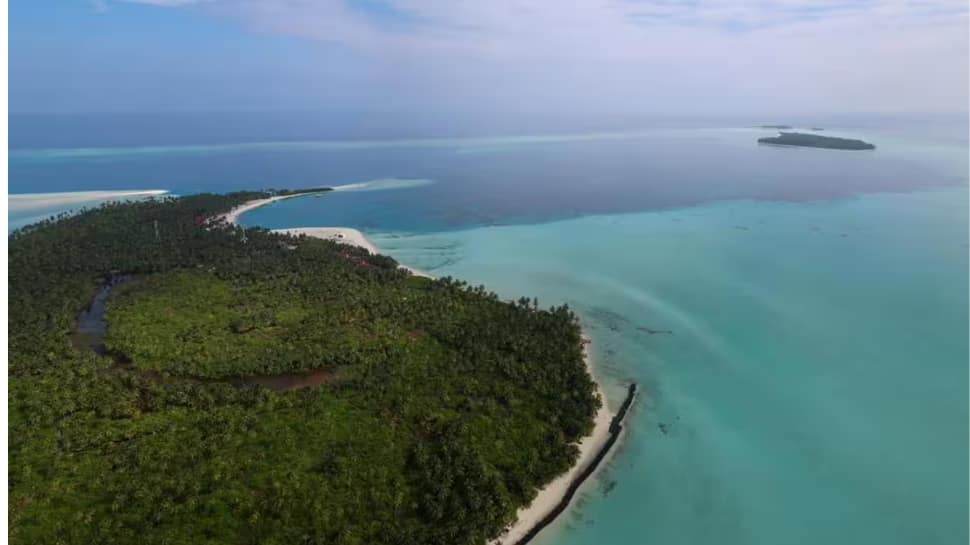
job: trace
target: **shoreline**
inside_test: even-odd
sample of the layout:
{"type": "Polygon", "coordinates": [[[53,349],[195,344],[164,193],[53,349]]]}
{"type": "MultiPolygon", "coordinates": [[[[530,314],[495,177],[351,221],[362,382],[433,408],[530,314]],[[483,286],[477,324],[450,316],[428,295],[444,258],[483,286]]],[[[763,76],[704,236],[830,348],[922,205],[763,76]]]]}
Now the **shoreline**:
{"type": "MultiPolygon", "coordinates": [[[[530,504],[519,509],[516,514],[516,520],[502,531],[500,535],[488,541],[488,545],[522,545],[544,529],[568,508],[578,487],[601,467],[601,462],[622,433],[622,426],[618,434],[613,433],[614,417],[610,411],[606,394],[596,377],[590,347],[591,341],[584,333],[582,339],[584,364],[595,386],[602,405],[594,416],[592,432],[579,441],[579,456],[573,466],[538,490],[537,494],[530,504]]],[[[304,235],[360,247],[378,255],[381,250],[359,230],[345,227],[300,227],[298,228],[276,229],[271,231],[296,236],[304,235]]],[[[304,195],[284,195],[246,202],[217,218],[236,226],[241,215],[259,207],[284,199],[304,195]]],[[[403,265],[399,265],[413,274],[433,279],[434,277],[422,271],[403,265]]]]}
{"type": "MultiPolygon", "coordinates": [[[[274,233],[281,233],[296,236],[302,235],[360,247],[376,255],[381,253],[379,248],[358,229],[343,227],[301,227],[297,228],[275,229],[270,231],[274,233]]],[[[433,279],[433,276],[421,270],[398,263],[398,267],[408,271],[413,275],[433,279]]]]}
{"type": "Polygon", "coordinates": [[[380,253],[378,248],[361,232],[357,229],[341,227],[299,227],[293,228],[274,229],[270,232],[287,234],[298,236],[302,235],[351,245],[366,249],[374,254],[380,253]]]}
{"type": "Polygon", "coordinates": [[[596,387],[596,391],[601,400],[601,406],[594,417],[593,431],[578,442],[580,454],[573,466],[540,489],[531,503],[517,511],[516,520],[497,537],[489,541],[488,545],[522,545],[530,540],[558,518],[571,505],[574,492],[584,481],[598,470],[606,449],[610,446],[613,417],[608,406],[607,397],[595,375],[590,348],[591,340],[583,334],[582,338],[584,363],[588,372],[596,387]]]}
{"type": "Polygon", "coordinates": [[[632,382],[628,387],[626,396],[617,413],[611,420],[609,428],[609,435],[605,443],[597,452],[593,460],[580,473],[570,485],[561,501],[542,519],[537,523],[522,537],[513,545],[526,545],[567,511],[575,495],[588,479],[598,471],[602,463],[610,453],[611,449],[622,439],[625,429],[623,422],[638,393],[637,384],[632,382]]]}
{"type": "Polygon", "coordinates": [[[224,221],[229,224],[238,225],[239,218],[244,214],[252,210],[277,201],[295,197],[308,195],[310,193],[296,193],[298,194],[280,195],[267,198],[248,201],[234,208],[228,212],[214,217],[218,221],[224,221]]]}

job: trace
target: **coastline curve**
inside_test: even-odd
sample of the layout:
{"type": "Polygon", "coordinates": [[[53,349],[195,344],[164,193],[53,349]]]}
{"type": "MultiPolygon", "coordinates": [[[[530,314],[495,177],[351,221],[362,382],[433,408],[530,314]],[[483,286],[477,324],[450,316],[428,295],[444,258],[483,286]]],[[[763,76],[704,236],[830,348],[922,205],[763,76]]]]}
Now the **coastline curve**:
{"type": "MultiPolygon", "coordinates": [[[[515,521],[498,536],[487,543],[491,545],[524,545],[552,523],[568,508],[580,486],[601,467],[601,463],[621,436],[623,429],[621,423],[636,394],[636,384],[631,384],[626,398],[617,414],[611,416],[605,393],[594,372],[590,348],[591,340],[584,334],[582,339],[584,364],[595,386],[601,405],[595,416],[591,433],[578,442],[580,455],[572,467],[542,487],[530,504],[519,509],[515,521]]],[[[346,227],[298,227],[271,231],[296,236],[309,236],[360,247],[376,254],[381,250],[359,230],[346,227]]],[[[303,196],[298,194],[277,196],[249,201],[216,218],[232,225],[239,225],[239,218],[247,212],[282,199],[303,196]]],[[[399,265],[415,275],[434,279],[431,275],[404,265],[399,265]]]]}

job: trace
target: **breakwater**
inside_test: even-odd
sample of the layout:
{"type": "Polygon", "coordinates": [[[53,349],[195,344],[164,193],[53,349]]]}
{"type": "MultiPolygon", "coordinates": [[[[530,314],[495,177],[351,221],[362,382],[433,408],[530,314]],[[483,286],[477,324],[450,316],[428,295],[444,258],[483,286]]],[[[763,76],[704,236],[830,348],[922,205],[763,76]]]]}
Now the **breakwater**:
{"type": "Polygon", "coordinates": [[[594,473],[619,438],[623,428],[622,423],[635,398],[637,390],[637,383],[631,383],[628,388],[628,393],[615,416],[611,420],[608,439],[592,461],[584,468],[570,484],[565,494],[555,508],[551,511],[521,538],[513,545],[525,545],[533,539],[567,509],[579,487],[594,473]]]}

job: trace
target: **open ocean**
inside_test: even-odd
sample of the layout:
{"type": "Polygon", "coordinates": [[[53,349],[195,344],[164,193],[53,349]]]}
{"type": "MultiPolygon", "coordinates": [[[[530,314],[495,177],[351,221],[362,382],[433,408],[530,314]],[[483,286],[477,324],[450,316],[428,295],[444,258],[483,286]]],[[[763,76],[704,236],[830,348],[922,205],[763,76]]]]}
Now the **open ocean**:
{"type": "MultiPolygon", "coordinates": [[[[580,315],[593,340],[597,375],[615,408],[630,380],[643,386],[622,443],[603,470],[585,485],[572,509],[538,538],[541,544],[953,544],[967,544],[968,480],[968,145],[966,120],[874,121],[828,126],[823,134],[863,138],[878,145],[875,151],[855,152],[758,146],[755,139],[775,132],[714,123],[670,124],[640,129],[528,132],[529,136],[391,137],[365,133],[342,141],[329,134],[260,129],[242,123],[237,131],[181,132],[174,126],[139,134],[139,123],[26,117],[11,119],[10,192],[21,193],[164,189],[174,194],[270,187],[343,186],[331,194],[283,201],[244,215],[243,224],[262,227],[345,226],[361,229],[384,251],[409,266],[486,285],[506,298],[536,295],[544,306],[566,302],[580,315]]],[[[12,227],[69,206],[53,203],[10,209],[12,227]]]]}

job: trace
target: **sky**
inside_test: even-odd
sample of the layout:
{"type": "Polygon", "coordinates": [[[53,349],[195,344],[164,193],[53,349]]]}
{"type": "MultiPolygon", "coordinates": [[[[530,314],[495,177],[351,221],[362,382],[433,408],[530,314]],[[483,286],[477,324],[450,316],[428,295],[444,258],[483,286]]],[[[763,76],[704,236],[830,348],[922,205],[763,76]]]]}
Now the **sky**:
{"type": "Polygon", "coordinates": [[[261,111],[283,110],[517,113],[521,112],[668,115],[876,112],[966,112],[968,108],[968,3],[964,0],[279,0],[9,0],[9,105],[11,113],[88,112],[261,111]]]}

